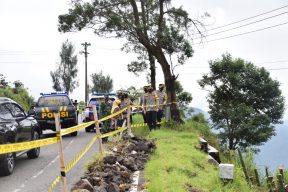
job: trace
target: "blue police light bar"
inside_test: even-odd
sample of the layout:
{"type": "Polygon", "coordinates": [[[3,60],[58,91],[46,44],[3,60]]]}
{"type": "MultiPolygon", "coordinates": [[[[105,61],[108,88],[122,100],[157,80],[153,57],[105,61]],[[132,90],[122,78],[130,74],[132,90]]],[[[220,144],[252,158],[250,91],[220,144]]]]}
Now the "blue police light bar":
{"type": "Polygon", "coordinates": [[[61,91],[63,92],[54,92],[40,93],[41,97],[42,96],[57,95],[67,95],[69,94],[65,91],[61,91]]]}
{"type": "Polygon", "coordinates": [[[92,93],[92,96],[116,96],[116,94],[114,93],[92,93]]]}

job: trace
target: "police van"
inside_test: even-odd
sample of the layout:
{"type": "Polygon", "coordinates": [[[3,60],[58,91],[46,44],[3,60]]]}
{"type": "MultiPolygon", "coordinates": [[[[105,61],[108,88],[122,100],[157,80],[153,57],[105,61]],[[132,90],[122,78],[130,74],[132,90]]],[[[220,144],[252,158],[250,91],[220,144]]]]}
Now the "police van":
{"type": "MultiPolygon", "coordinates": [[[[85,116],[85,120],[84,118],[83,122],[89,122],[94,120],[93,110],[93,106],[96,106],[98,117],[99,119],[103,118],[99,116],[100,104],[102,102],[104,102],[105,98],[105,96],[107,96],[109,97],[109,101],[111,104],[111,106],[117,97],[115,93],[92,93],[92,95],[91,96],[84,112],[85,116]]],[[[94,125],[92,125],[90,126],[85,128],[86,132],[89,132],[94,129],[94,125]]],[[[100,125],[101,127],[101,122],[100,125]]]]}
{"type": "MultiPolygon", "coordinates": [[[[39,98],[35,106],[30,109],[29,114],[34,114],[35,119],[36,119],[40,126],[41,130],[51,130],[56,131],[54,113],[60,112],[60,118],[61,128],[68,128],[74,126],[78,124],[77,110],[75,106],[73,104],[67,93],[68,92],[52,92],[50,93],[41,93],[39,98]]],[[[71,136],[77,136],[77,131],[72,133],[71,132],[71,136]]]]}

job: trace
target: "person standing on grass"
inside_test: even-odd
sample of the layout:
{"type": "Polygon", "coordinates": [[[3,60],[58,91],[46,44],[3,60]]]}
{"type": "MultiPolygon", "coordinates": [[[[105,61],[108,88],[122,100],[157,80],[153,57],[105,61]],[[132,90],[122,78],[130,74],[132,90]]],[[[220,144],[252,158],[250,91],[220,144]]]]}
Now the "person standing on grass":
{"type": "Polygon", "coordinates": [[[158,98],[156,93],[153,89],[152,86],[150,86],[146,89],[148,89],[147,95],[146,93],[144,97],[144,103],[143,101],[144,106],[143,107],[144,113],[146,116],[147,123],[150,130],[151,131],[152,129],[156,129],[157,124],[157,120],[158,102],[158,98]]]}
{"type": "Polygon", "coordinates": [[[165,85],[163,84],[159,84],[159,90],[156,91],[157,95],[159,99],[158,101],[159,105],[159,106],[158,110],[159,109],[157,113],[157,127],[160,128],[161,124],[160,125],[164,112],[164,104],[166,104],[167,99],[167,95],[165,91],[164,92],[165,85]]]}

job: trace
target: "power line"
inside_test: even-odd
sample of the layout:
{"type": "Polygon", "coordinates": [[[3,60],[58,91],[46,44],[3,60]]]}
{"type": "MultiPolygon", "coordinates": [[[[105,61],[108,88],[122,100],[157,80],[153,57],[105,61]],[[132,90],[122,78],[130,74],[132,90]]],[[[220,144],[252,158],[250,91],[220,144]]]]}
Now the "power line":
{"type": "Polygon", "coordinates": [[[283,6],[279,8],[274,9],[260,14],[250,17],[240,20],[227,24],[213,28],[212,28],[206,31],[210,31],[214,30],[228,26],[235,24],[251,19],[267,14],[281,9],[288,7],[288,5],[284,5],[286,6],[283,6]]]}
{"type": "MultiPolygon", "coordinates": [[[[277,27],[288,24],[288,22],[284,22],[286,23],[283,23],[267,27],[255,30],[242,33],[229,36],[221,38],[215,39],[208,41],[205,42],[207,43],[220,40],[226,39],[238,36],[240,36],[256,32],[262,31],[268,29],[277,27]]],[[[198,44],[193,44],[195,45],[199,45],[203,43],[196,43],[198,44]]]]}
{"type": "MultiPolygon", "coordinates": [[[[270,19],[272,19],[272,18],[280,16],[284,14],[287,14],[288,13],[287,11],[285,12],[275,15],[259,20],[245,24],[235,27],[225,30],[224,30],[214,33],[209,34],[204,37],[206,37],[222,33],[233,30],[247,26],[257,23],[270,19]]],[[[203,38],[201,37],[196,37],[198,38],[194,38],[194,40],[203,38]]]]}

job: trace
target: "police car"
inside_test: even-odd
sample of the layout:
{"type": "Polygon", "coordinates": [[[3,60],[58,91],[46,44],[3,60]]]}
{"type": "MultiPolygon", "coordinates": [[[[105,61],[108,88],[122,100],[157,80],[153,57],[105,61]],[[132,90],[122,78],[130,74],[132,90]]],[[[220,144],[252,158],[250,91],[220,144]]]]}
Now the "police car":
{"type": "MultiPolygon", "coordinates": [[[[93,93],[88,103],[88,107],[87,105],[84,114],[85,112],[85,119],[82,121],[87,122],[89,122],[94,120],[93,110],[93,106],[96,106],[98,117],[99,119],[103,118],[99,116],[100,104],[100,103],[104,101],[106,95],[107,96],[109,97],[109,103],[110,101],[112,105],[114,101],[117,97],[115,93],[93,93]]],[[[85,128],[86,132],[89,132],[94,129],[94,125],[92,125],[90,126],[85,128]]],[[[101,127],[101,124],[100,125],[101,127]]]]}
{"type": "MultiPolygon", "coordinates": [[[[40,126],[41,130],[51,130],[56,131],[54,115],[54,113],[59,112],[60,116],[61,128],[68,128],[74,126],[78,124],[77,116],[77,112],[76,108],[71,101],[71,100],[68,95],[67,92],[53,92],[49,93],[43,93],[39,94],[41,95],[36,104],[36,106],[30,109],[29,114],[34,114],[35,119],[36,119],[40,126]]],[[[74,132],[70,134],[72,135],[70,136],[76,136],[78,132],[74,132]]]]}

